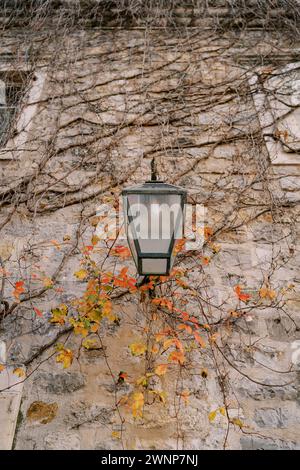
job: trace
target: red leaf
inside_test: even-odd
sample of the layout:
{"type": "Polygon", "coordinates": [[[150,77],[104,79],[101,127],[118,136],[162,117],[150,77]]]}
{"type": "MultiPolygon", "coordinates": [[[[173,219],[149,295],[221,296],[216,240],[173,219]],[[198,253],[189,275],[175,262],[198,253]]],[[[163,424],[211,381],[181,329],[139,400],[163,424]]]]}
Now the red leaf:
{"type": "Polygon", "coordinates": [[[41,311],[36,307],[33,308],[37,316],[42,317],[43,317],[43,315],[41,311]]]}

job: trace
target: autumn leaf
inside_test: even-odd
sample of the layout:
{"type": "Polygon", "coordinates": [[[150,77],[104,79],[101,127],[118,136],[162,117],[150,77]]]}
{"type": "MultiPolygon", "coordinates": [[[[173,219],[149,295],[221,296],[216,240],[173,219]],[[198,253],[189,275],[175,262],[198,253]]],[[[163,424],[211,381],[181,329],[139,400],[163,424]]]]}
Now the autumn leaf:
{"type": "Polygon", "coordinates": [[[149,377],[145,376],[142,376],[136,380],[136,384],[143,387],[148,387],[149,381],[149,377]]]}
{"type": "Polygon", "coordinates": [[[158,364],[160,365],[156,366],[155,370],[155,374],[159,376],[161,376],[165,375],[165,372],[166,374],[168,368],[168,364],[158,364]]]}
{"type": "Polygon", "coordinates": [[[143,393],[139,392],[135,392],[132,397],[133,401],[132,406],[132,413],[134,418],[142,417],[142,411],[144,404],[144,397],[143,393]]]}
{"type": "Polygon", "coordinates": [[[93,235],[91,241],[92,245],[95,246],[97,245],[100,239],[97,235],[93,235]]]}
{"type": "Polygon", "coordinates": [[[53,283],[52,279],[48,277],[44,277],[42,281],[43,281],[43,284],[45,288],[50,289],[52,288],[54,283],[53,283]]]}
{"type": "Polygon", "coordinates": [[[194,331],[194,337],[195,339],[202,348],[205,348],[206,346],[205,342],[204,341],[201,337],[197,331],[194,331]]]}
{"type": "Polygon", "coordinates": [[[153,304],[160,305],[162,307],[166,307],[168,310],[173,311],[173,303],[169,300],[167,298],[161,297],[159,298],[154,298],[152,301],[153,304]]]}
{"type": "Polygon", "coordinates": [[[89,332],[88,325],[86,322],[82,321],[77,321],[73,318],[71,318],[70,321],[71,324],[74,328],[74,333],[77,335],[81,335],[84,337],[86,337],[87,336],[89,332]]]}
{"type": "Polygon", "coordinates": [[[112,255],[120,257],[122,259],[124,259],[130,257],[131,254],[129,248],[125,246],[121,245],[116,245],[111,251],[111,253],[112,255]]]}
{"type": "Polygon", "coordinates": [[[233,418],[229,421],[233,424],[236,425],[240,428],[242,428],[244,425],[242,421],[238,418],[233,418]]]}
{"type": "Polygon", "coordinates": [[[201,258],[202,262],[204,265],[208,265],[210,261],[210,257],[206,256],[202,256],[201,258]]]}
{"type": "Polygon", "coordinates": [[[173,252],[175,254],[177,254],[183,251],[185,247],[185,239],[180,239],[182,240],[177,240],[174,247],[173,252]]]}
{"type": "Polygon", "coordinates": [[[42,317],[43,317],[43,315],[41,311],[36,307],[33,308],[33,309],[35,312],[37,316],[42,317]]]}
{"type": "Polygon", "coordinates": [[[62,348],[59,353],[56,357],[56,362],[61,363],[63,364],[63,368],[68,368],[72,364],[73,358],[73,352],[69,349],[62,348]]]}
{"type": "Polygon", "coordinates": [[[192,329],[191,326],[184,324],[179,324],[178,327],[179,330],[184,330],[188,333],[190,334],[192,333],[192,329]]]}
{"type": "Polygon", "coordinates": [[[271,300],[275,299],[277,295],[277,293],[273,290],[266,287],[262,287],[259,291],[259,294],[262,299],[267,298],[271,300]]]}
{"type": "Polygon", "coordinates": [[[236,285],[234,289],[237,296],[241,301],[246,302],[250,299],[250,295],[248,294],[242,293],[242,289],[240,285],[236,285]]]}
{"type": "Polygon", "coordinates": [[[209,413],[208,417],[210,422],[213,422],[215,419],[218,412],[223,416],[226,416],[226,411],[224,407],[221,407],[209,413]]]}
{"type": "Polygon", "coordinates": [[[205,227],[204,228],[204,236],[205,240],[207,240],[212,237],[213,233],[213,229],[211,227],[207,226],[205,227]]]}
{"type": "Polygon", "coordinates": [[[20,368],[15,368],[13,371],[13,373],[19,377],[20,378],[25,376],[25,373],[23,369],[19,367],[20,368]]]}
{"type": "Polygon", "coordinates": [[[185,360],[184,354],[180,351],[175,351],[171,352],[168,358],[169,361],[176,362],[182,365],[184,364],[185,360]]]}
{"type": "Polygon", "coordinates": [[[96,339],[86,339],[82,342],[82,346],[86,349],[90,350],[91,349],[99,349],[99,347],[98,343],[96,339]]]}
{"type": "Polygon", "coordinates": [[[5,366],[2,364],[0,364],[0,374],[4,369],[5,371],[5,366]]]}
{"type": "Polygon", "coordinates": [[[24,293],[25,289],[24,288],[24,281],[17,281],[14,286],[15,288],[13,292],[13,294],[16,300],[19,301],[20,295],[20,294],[24,293]]]}
{"type": "Polygon", "coordinates": [[[165,340],[163,344],[163,348],[165,351],[170,348],[170,347],[175,345],[175,340],[174,338],[170,338],[170,339],[165,340]]]}
{"type": "Polygon", "coordinates": [[[166,392],[158,390],[149,390],[149,393],[153,394],[159,398],[159,401],[163,403],[164,405],[166,402],[166,392]]]}
{"type": "Polygon", "coordinates": [[[66,317],[68,313],[68,308],[65,304],[61,304],[59,307],[52,309],[51,308],[52,317],[50,318],[50,322],[53,323],[58,323],[62,325],[65,323],[66,317]]]}
{"type": "Polygon", "coordinates": [[[185,390],[181,392],[180,395],[180,396],[183,400],[186,406],[187,406],[189,402],[189,398],[190,394],[188,390],[185,390]]]}
{"type": "Polygon", "coordinates": [[[92,333],[96,333],[98,331],[99,327],[100,326],[96,323],[93,323],[90,328],[90,330],[92,333]]]}
{"type": "Polygon", "coordinates": [[[112,431],[111,435],[113,439],[121,439],[121,435],[120,432],[116,431],[112,431]]]}
{"type": "Polygon", "coordinates": [[[133,343],[129,345],[130,350],[132,355],[135,356],[139,356],[144,354],[147,348],[145,344],[139,343],[133,343]]]}
{"type": "Polygon", "coordinates": [[[74,273],[74,275],[77,279],[82,280],[86,279],[88,275],[88,271],[84,269],[82,269],[74,273]]]}

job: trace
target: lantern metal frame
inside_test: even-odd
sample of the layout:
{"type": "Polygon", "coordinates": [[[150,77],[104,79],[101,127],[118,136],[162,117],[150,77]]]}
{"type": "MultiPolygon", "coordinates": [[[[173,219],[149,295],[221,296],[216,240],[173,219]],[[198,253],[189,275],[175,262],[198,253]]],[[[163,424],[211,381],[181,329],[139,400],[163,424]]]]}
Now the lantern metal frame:
{"type": "Polygon", "coordinates": [[[122,191],[122,194],[124,201],[126,197],[126,203],[124,204],[124,208],[126,220],[125,222],[127,239],[129,239],[128,234],[128,226],[131,225],[131,229],[133,232],[133,240],[136,252],[137,261],[136,261],[129,242],[129,247],[137,268],[138,274],[142,276],[169,275],[171,266],[171,262],[175,241],[175,237],[180,221],[182,224],[182,231],[184,228],[185,206],[187,197],[187,191],[183,188],[160,181],[153,179],[142,184],[127,188],[122,191]],[[149,252],[146,253],[141,251],[139,240],[135,231],[134,224],[131,224],[133,217],[128,212],[128,195],[173,195],[180,196],[180,203],[181,213],[177,215],[170,241],[168,252],[153,253],[149,252]],[[144,272],[142,268],[142,262],[146,259],[166,259],[166,268],[165,273],[144,272]]]}

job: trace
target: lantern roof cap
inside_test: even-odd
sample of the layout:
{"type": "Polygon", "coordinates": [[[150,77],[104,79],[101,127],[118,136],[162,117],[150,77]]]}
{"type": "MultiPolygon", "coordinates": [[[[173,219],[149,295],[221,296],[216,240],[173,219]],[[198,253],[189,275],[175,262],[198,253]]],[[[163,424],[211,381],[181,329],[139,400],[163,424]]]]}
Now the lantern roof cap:
{"type": "Polygon", "coordinates": [[[122,195],[135,194],[170,194],[185,195],[187,194],[187,190],[181,187],[180,187],[160,181],[148,181],[139,185],[135,185],[124,189],[123,188],[122,195]]]}

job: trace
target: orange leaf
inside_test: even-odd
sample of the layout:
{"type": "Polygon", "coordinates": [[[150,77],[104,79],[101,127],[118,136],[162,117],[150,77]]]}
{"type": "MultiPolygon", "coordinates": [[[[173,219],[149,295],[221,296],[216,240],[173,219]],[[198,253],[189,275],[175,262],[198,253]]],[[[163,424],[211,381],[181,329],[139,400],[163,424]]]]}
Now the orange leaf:
{"type": "Polygon", "coordinates": [[[26,375],[25,374],[25,373],[23,369],[19,367],[20,368],[15,368],[13,371],[13,373],[19,377],[20,378],[26,375]]]}
{"type": "Polygon", "coordinates": [[[187,407],[189,400],[189,396],[190,394],[188,390],[185,390],[181,392],[180,395],[184,402],[187,407]]]}
{"type": "Polygon", "coordinates": [[[131,254],[129,248],[125,246],[121,245],[117,245],[111,250],[111,254],[115,256],[117,256],[123,259],[130,257],[131,254]]]}
{"type": "Polygon", "coordinates": [[[213,234],[213,229],[211,227],[207,226],[204,229],[204,237],[207,241],[213,234]]]}
{"type": "Polygon", "coordinates": [[[24,281],[17,281],[14,286],[15,288],[13,292],[14,297],[18,300],[19,300],[20,294],[21,294],[25,291],[24,286],[24,281]]]}
{"type": "Polygon", "coordinates": [[[176,362],[182,365],[184,364],[185,360],[184,354],[182,352],[178,351],[174,351],[172,352],[171,352],[168,358],[169,361],[176,362]]]}
{"type": "Polygon", "coordinates": [[[237,296],[241,301],[246,302],[250,299],[250,295],[248,294],[242,293],[242,289],[240,285],[236,285],[234,289],[237,296]]]}
{"type": "Polygon", "coordinates": [[[184,330],[188,333],[190,334],[192,333],[192,329],[191,326],[184,324],[179,324],[178,327],[179,330],[184,330]]]}
{"type": "Polygon", "coordinates": [[[155,374],[159,376],[165,375],[166,372],[168,367],[168,364],[162,364],[158,365],[155,369],[155,374]]]}
{"type": "Polygon", "coordinates": [[[199,343],[202,348],[205,348],[206,346],[206,345],[204,341],[201,337],[197,331],[194,331],[194,336],[195,340],[199,343]]]}

